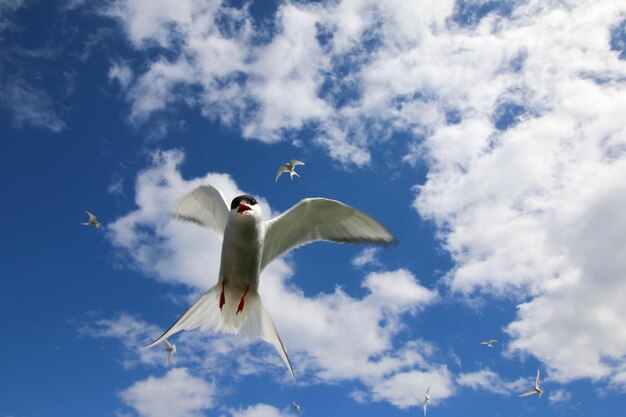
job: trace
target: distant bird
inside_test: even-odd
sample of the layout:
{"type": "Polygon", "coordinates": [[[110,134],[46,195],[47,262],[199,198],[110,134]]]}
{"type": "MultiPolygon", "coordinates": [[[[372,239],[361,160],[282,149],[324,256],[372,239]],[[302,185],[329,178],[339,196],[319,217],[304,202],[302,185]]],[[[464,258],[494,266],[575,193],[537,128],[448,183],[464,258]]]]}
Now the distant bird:
{"type": "Polygon", "coordinates": [[[538,368],[537,372],[536,381],[534,388],[519,395],[519,397],[522,397],[538,393],[540,398],[544,391],[541,390],[539,386],[540,384],[540,373],[538,368]]]}
{"type": "Polygon", "coordinates": [[[300,413],[302,413],[302,409],[301,406],[294,401],[292,401],[292,404],[295,409],[300,413]]]}
{"type": "Polygon", "coordinates": [[[198,328],[242,335],[254,339],[261,339],[275,346],[295,381],[292,367],[280,337],[258,294],[259,278],[261,273],[270,262],[292,249],[310,242],[322,240],[344,243],[359,243],[366,242],[380,244],[395,243],[395,238],[381,223],[369,216],[338,201],[322,198],[304,199],[282,214],[268,221],[263,221],[260,205],[252,195],[242,195],[233,199],[229,208],[219,190],[209,185],[199,187],[180,199],[170,213],[173,218],[209,227],[223,237],[220,269],[217,283],[203,295],[166,331],[145,348],[151,347],[180,331],[198,328]]]}
{"type": "Polygon", "coordinates": [[[166,346],[167,358],[167,365],[171,365],[173,357],[173,354],[176,353],[176,348],[175,344],[170,343],[168,339],[165,339],[161,342],[166,346]]]}
{"type": "Polygon", "coordinates": [[[289,172],[290,174],[291,180],[293,180],[293,176],[295,175],[299,177],[301,177],[296,173],[295,169],[295,166],[300,165],[306,165],[302,162],[297,160],[292,159],[291,161],[286,163],[280,167],[277,173],[275,180],[275,182],[277,182],[280,176],[285,172],[289,172]]]}
{"type": "Polygon", "coordinates": [[[493,347],[493,343],[497,342],[497,340],[495,339],[489,339],[489,340],[481,342],[480,345],[487,345],[489,347],[493,347]]]}
{"type": "Polygon", "coordinates": [[[423,408],[424,410],[424,416],[426,416],[428,403],[431,399],[429,392],[432,385],[430,385],[427,389],[425,396],[423,408]]]}
{"type": "Polygon", "coordinates": [[[101,227],[101,223],[98,221],[96,216],[88,211],[85,210],[85,211],[89,217],[89,218],[88,222],[84,222],[80,224],[88,226],[93,226],[97,228],[99,228],[101,227]]]}
{"type": "Polygon", "coordinates": [[[576,404],[572,406],[572,410],[574,411],[578,411],[579,408],[581,404],[581,402],[580,402],[576,403],[576,404]]]}

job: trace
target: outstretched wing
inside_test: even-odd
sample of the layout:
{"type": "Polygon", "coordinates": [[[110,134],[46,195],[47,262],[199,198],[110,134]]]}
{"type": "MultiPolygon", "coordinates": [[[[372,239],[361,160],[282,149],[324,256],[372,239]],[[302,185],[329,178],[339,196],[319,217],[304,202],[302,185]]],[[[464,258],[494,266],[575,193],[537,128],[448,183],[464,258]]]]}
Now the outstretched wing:
{"type": "Polygon", "coordinates": [[[393,235],[378,221],[362,212],[335,200],[320,198],[303,199],[287,211],[273,219],[266,222],[266,233],[261,264],[261,271],[270,262],[284,253],[294,248],[310,242],[321,240],[343,243],[358,243],[367,242],[379,244],[390,244],[396,241],[393,235]]]}
{"type": "Polygon", "coordinates": [[[534,394],[537,392],[533,389],[531,390],[530,390],[519,395],[518,397],[522,397],[534,394]]]}
{"type": "Polygon", "coordinates": [[[281,174],[289,170],[283,165],[278,169],[278,170],[275,180],[276,183],[279,178],[281,174]]]}
{"type": "Polygon", "coordinates": [[[540,372],[538,368],[537,373],[535,387],[539,387],[540,381],[540,372]]]}
{"type": "Polygon", "coordinates": [[[301,161],[293,159],[290,162],[290,164],[292,167],[298,165],[305,165],[305,163],[301,161]]]}
{"type": "Polygon", "coordinates": [[[90,222],[92,221],[96,221],[97,219],[97,217],[93,214],[86,210],[85,211],[88,216],[89,216],[89,220],[90,222]]]}
{"type": "Polygon", "coordinates": [[[175,205],[170,213],[171,217],[180,220],[194,223],[211,228],[222,236],[228,220],[229,212],[228,206],[221,192],[216,188],[209,185],[204,185],[195,189],[181,198],[175,205]]]}

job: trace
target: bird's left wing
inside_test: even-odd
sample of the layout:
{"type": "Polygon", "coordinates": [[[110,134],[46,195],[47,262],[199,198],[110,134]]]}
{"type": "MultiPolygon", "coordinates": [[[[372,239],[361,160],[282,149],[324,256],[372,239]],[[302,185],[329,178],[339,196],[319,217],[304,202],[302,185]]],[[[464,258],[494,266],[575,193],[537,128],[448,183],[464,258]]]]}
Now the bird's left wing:
{"type": "Polygon", "coordinates": [[[229,212],[228,206],[220,191],[216,188],[209,185],[204,185],[195,189],[181,198],[170,212],[171,217],[180,220],[194,223],[211,228],[218,233],[222,237],[228,220],[229,212]]]}
{"type": "Polygon", "coordinates": [[[305,163],[301,161],[292,159],[290,162],[290,165],[294,166],[299,165],[305,165],[305,163]]]}
{"type": "Polygon", "coordinates": [[[284,213],[266,222],[266,232],[261,263],[261,270],[273,260],[289,250],[307,243],[320,240],[331,241],[341,243],[358,243],[367,242],[379,244],[391,244],[396,242],[395,236],[378,221],[362,212],[335,200],[320,198],[310,198],[301,201],[284,213]]]}
{"type": "Polygon", "coordinates": [[[538,387],[540,383],[540,373],[539,368],[537,371],[536,382],[535,386],[538,387]]]}
{"type": "Polygon", "coordinates": [[[519,395],[518,397],[522,397],[534,394],[537,392],[533,389],[531,390],[530,390],[519,395]]]}

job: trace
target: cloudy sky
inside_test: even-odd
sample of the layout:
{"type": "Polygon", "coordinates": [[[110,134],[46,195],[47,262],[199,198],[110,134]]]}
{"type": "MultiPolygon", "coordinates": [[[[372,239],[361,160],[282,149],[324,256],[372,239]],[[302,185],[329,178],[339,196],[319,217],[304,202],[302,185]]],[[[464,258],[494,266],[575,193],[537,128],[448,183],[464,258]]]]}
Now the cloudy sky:
{"type": "Polygon", "coordinates": [[[616,415],[626,397],[626,0],[339,0],[329,1],[231,0],[0,0],[0,100],[1,272],[0,310],[3,320],[0,417],[70,416],[162,417],[295,417],[294,399],[309,416],[421,416],[425,390],[432,384],[429,416],[616,415]],[[274,261],[261,276],[260,292],[289,353],[296,376],[295,384],[272,346],[233,336],[200,331],[182,332],[172,339],[179,351],[168,368],[164,349],[138,350],[165,330],[197,296],[216,283],[222,241],[209,230],[168,219],[168,212],[177,199],[202,183],[220,188],[228,201],[244,192],[257,196],[268,219],[307,197],[333,197],[376,217],[396,235],[400,245],[386,248],[315,243],[274,261]],[[300,178],[273,180],[279,165],[293,158],[305,161],[300,178]],[[532,387],[539,368],[545,396],[516,397],[532,387]],[[98,230],[81,226],[86,210],[96,213],[105,226],[98,230]],[[499,340],[492,348],[478,345],[490,337],[499,340]]]}

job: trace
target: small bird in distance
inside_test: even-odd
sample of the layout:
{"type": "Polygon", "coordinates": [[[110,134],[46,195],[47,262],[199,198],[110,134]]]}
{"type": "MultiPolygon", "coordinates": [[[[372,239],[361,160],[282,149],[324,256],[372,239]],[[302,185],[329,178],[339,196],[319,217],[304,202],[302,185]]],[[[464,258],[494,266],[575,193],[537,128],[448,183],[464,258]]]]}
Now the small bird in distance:
{"type": "Polygon", "coordinates": [[[429,392],[431,387],[432,386],[429,386],[426,391],[423,408],[424,410],[424,416],[426,416],[428,403],[431,399],[429,392]]]}
{"type": "Polygon", "coordinates": [[[288,172],[289,172],[292,181],[294,175],[301,177],[296,173],[295,168],[298,165],[305,165],[304,163],[298,160],[292,159],[291,161],[286,163],[280,167],[277,173],[275,180],[275,182],[277,182],[279,178],[283,173],[288,172]]]}
{"type": "Polygon", "coordinates": [[[540,398],[544,391],[540,389],[539,384],[540,386],[540,373],[538,368],[537,372],[536,381],[534,388],[523,393],[519,395],[519,397],[523,397],[527,396],[538,393],[540,398]]]}
{"type": "Polygon", "coordinates": [[[83,222],[81,223],[82,225],[91,226],[98,228],[102,227],[101,226],[101,224],[98,220],[96,216],[88,211],[85,210],[85,211],[89,217],[89,218],[88,222],[83,222]]]}
{"type": "Polygon", "coordinates": [[[479,345],[485,345],[489,347],[493,347],[493,343],[495,343],[498,341],[495,339],[489,339],[489,340],[481,342],[479,345]]]}
{"type": "Polygon", "coordinates": [[[172,344],[168,339],[164,339],[163,342],[166,348],[167,356],[167,362],[168,366],[171,366],[172,361],[173,357],[173,354],[176,353],[176,348],[175,344],[172,344]]]}
{"type": "Polygon", "coordinates": [[[292,404],[294,408],[299,412],[297,413],[302,413],[302,409],[300,405],[294,401],[292,401],[292,404]]]}

